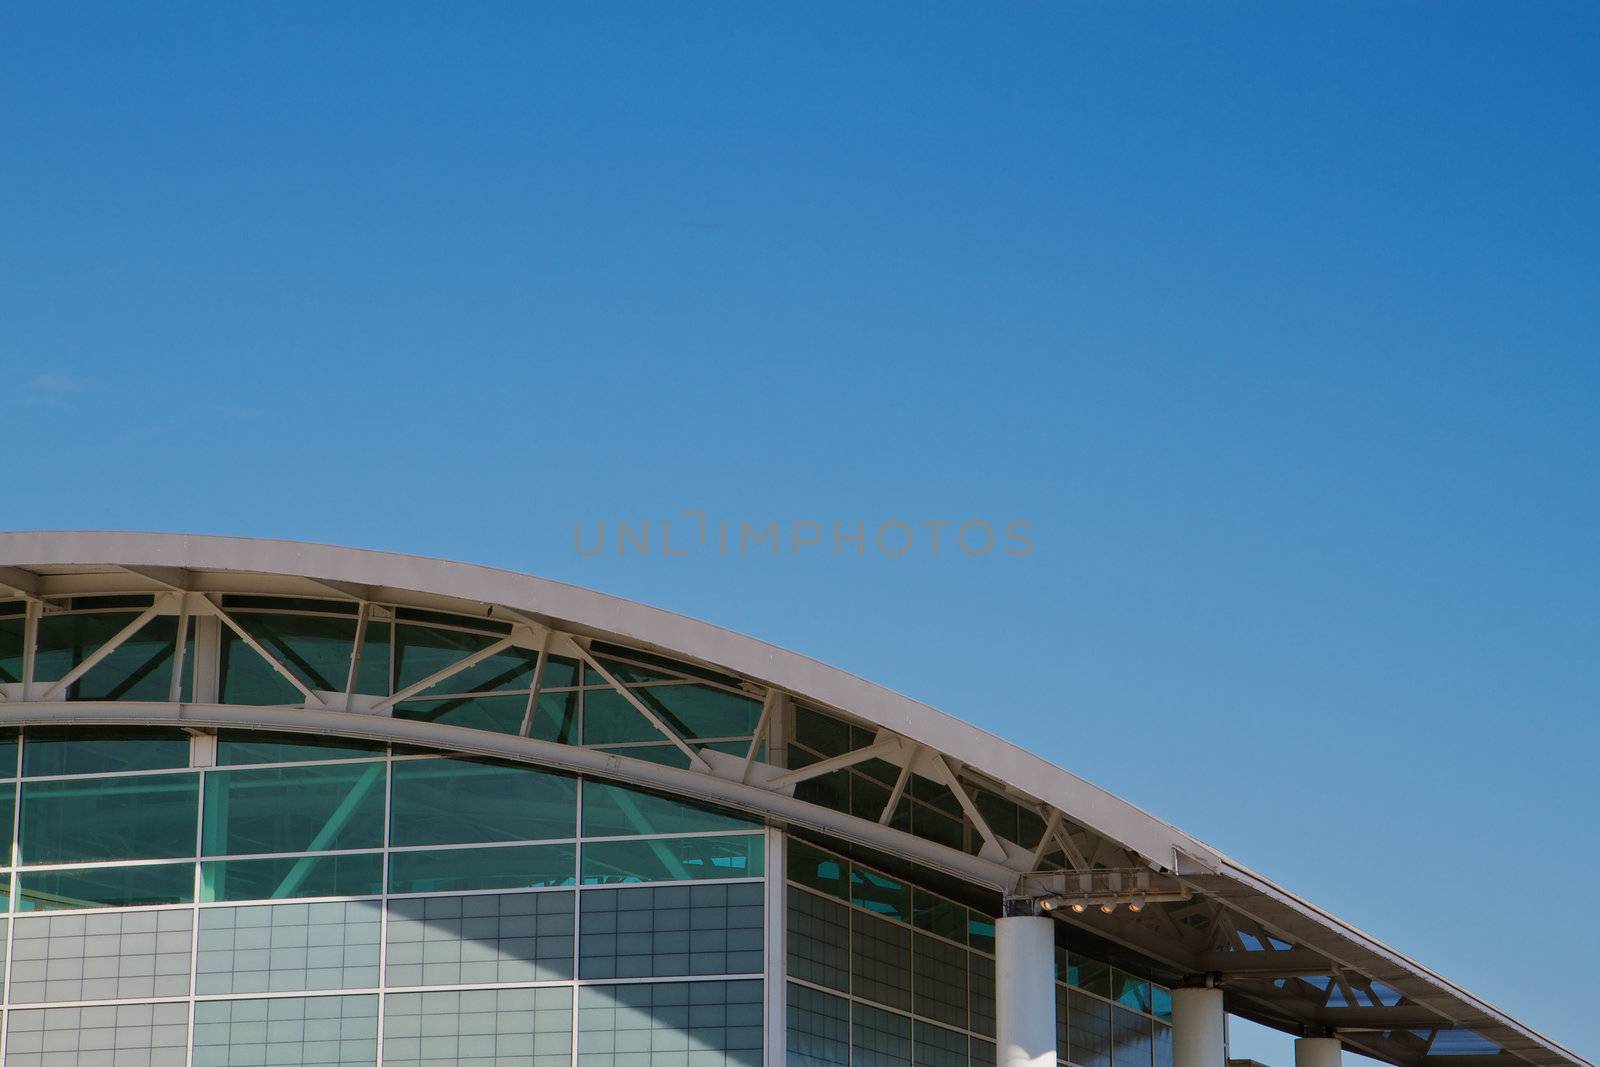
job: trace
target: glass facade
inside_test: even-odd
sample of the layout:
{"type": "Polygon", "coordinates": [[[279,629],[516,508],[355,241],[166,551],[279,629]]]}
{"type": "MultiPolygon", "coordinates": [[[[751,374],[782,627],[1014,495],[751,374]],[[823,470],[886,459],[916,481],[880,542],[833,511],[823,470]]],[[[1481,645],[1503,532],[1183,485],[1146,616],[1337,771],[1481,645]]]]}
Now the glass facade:
{"type": "MultiPolygon", "coordinates": [[[[31,624],[17,602],[0,602],[0,684],[24,681],[24,647],[33,640],[32,688],[61,680],[107,644],[112,650],[54,697],[69,700],[188,701],[295,706],[328,698],[391,699],[393,717],[602,749],[630,758],[687,768],[686,748],[744,756],[751,748],[763,709],[760,688],[712,669],[598,641],[589,643],[593,664],[518,643],[528,635],[497,619],[386,605],[301,597],[234,594],[217,597],[218,617],[179,617],[175,605],[148,594],[55,597],[31,624]],[[130,634],[124,632],[148,611],[156,613],[130,634]]],[[[912,774],[887,824],[937,843],[976,853],[984,841],[949,786],[912,774]]],[[[877,821],[893,792],[899,768],[882,760],[870,760],[799,784],[798,797],[877,821]]],[[[789,768],[799,768],[870,745],[874,732],[821,709],[796,704],[784,737],[789,768]]],[[[239,737],[217,753],[218,766],[360,757],[361,742],[317,738],[293,742],[322,754],[271,752],[281,741],[259,735],[239,737]]],[[[992,789],[978,788],[971,799],[993,832],[1031,850],[1044,832],[1037,813],[992,789]]],[[[154,744],[137,749],[135,769],[165,769],[186,744],[180,734],[163,751],[154,744]]],[[[41,743],[31,757],[30,774],[73,774],[41,743]]],[[[98,754],[75,748],[75,759],[93,763],[98,754]]],[[[476,790],[484,783],[461,782],[461,789],[476,790]]]]}
{"type": "Polygon", "coordinates": [[[5,998],[0,1063],[49,1067],[138,1064],[154,1067],[377,1064],[659,1067],[758,1067],[763,1056],[766,830],[731,811],[534,767],[404,751],[353,741],[224,730],[196,741],[178,730],[82,730],[0,734],[0,790],[15,839],[0,883],[10,888],[0,928],[5,998]]]}
{"type": "MultiPolygon", "coordinates": [[[[995,975],[993,917],[802,840],[789,838],[786,865],[787,1056],[791,1067],[991,1067],[995,1062],[995,975]]],[[[1059,1062],[1077,1067],[1171,1067],[1170,993],[1164,988],[1058,946],[1056,999],[1059,1062]]]]}
{"type": "MultiPolygon", "coordinates": [[[[773,869],[774,832],[736,811],[625,786],[630,759],[687,768],[693,752],[748,757],[795,772],[833,759],[832,769],[794,783],[795,798],[974,855],[1003,841],[1038,857],[1041,870],[1085,865],[1062,821],[1047,834],[1044,811],[968,765],[935,780],[866,754],[881,732],[843,714],[768,693],[764,684],[595,639],[540,646],[539,629],[482,616],[310,597],[210,594],[201,609],[173,593],[0,599],[0,697],[6,702],[183,702],[344,710],[599,750],[618,757],[605,781],[519,764],[390,746],[359,738],[149,726],[34,726],[0,735],[0,826],[11,842],[0,877],[1,1064],[505,1064],[706,1067],[761,1061],[763,1020],[788,1019],[767,1052],[806,1067],[824,1064],[985,1067],[995,1062],[994,919],[933,890],[949,882],[897,876],[793,840],[789,866],[773,869]],[[783,984],[766,953],[776,923],[785,923],[783,984]]],[[[1167,1067],[1171,1059],[1170,992],[1064,946],[1057,956],[1058,1060],[1072,1067],[1167,1067]]],[[[1362,1004],[1315,976],[1288,979],[1285,991],[1336,1007],[1400,1006],[1400,993],[1378,982],[1362,1004]]],[[[1439,1031],[1440,1047],[1480,1048],[1477,1034],[1439,1031]]]]}

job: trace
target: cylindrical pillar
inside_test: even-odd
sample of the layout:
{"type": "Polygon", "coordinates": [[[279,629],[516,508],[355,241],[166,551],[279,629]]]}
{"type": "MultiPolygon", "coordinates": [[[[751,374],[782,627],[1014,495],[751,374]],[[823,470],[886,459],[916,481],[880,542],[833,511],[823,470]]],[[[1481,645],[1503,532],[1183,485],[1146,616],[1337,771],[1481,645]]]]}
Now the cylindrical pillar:
{"type": "Polygon", "coordinates": [[[1055,1067],[1057,1059],[1055,1005],[1054,920],[1045,916],[1006,916],[996,920],[997,1067],[1055,1067]]]}
{"type": "Polygon", "coordinates": [[[1225,1021],[1222,989],[1189,987],[1172,989],[1173,1029],[1173,1067],[1225,1067],[1225,1021]]]}
{"type": "Polygon", "coordinates": [[[1295,1067],[1341,1067],[1342,1052],[1340,1040],[1332,1037],[1309,1037],[1296,1039],[1294,1047],[1294,1057],[1295,1067]]]}

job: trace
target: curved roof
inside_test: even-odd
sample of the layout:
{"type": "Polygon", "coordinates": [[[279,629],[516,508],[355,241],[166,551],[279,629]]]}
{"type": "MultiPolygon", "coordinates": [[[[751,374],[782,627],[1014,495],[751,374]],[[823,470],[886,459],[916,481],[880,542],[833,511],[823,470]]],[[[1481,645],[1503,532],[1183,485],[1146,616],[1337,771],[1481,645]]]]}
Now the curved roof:
{"type": "MultiPolygon", "coordinates": [[[[1174,976],[1221,981],[1231,1011],[1287,1030],[1337,1034],[1350,1048],[1391,1062],[1439,1067],[1586,1064],[1585,1060],[1429,970],[1160,819],[1007,741],[909,698],[808,658],[704,622],[567,584],[481,566],[372,551],[284,541],[192,535],[77,531],[0,533],[0,593],[32,598],[145,589],[180,596],[250,593],[321,597],[459,612],[532,627],[583,657],[591,639],[638,648],[734,675],[778,708],[782,700],[837,713],[875,732],[871,745],[823,763],[844,767],[873,755],[946,780],[970,819],[982,826],[983,846],[976,855],[918,839],[878,822],[828,812],[793,797],[796,770],[704,751],[688,770],[626,761],[628,774],[669,788],[681,788],[892,852],[1005,892],[1070,895],[1075,872],[1124,867],[1148,870],[1168,892],[1140,911],[1068,919],[1174,976]],[[1044,843],[1025,849],[990,831],[970,802],[977,781],[1004,790],[1048,821],[1044,843]],[[1055,871],[1045,859],[1058,842],[1068,859],[1055,871]]],[[[0,703],[0,721],[178,721],[356,733],[441,745],[469,752],[557,762],[597,773],[619,773],[616,755],[451,726],[404,721],[308,698],[303,708],[275,709],[231,706],[68,704],[36,692],[14,693],[0,703]]]]}

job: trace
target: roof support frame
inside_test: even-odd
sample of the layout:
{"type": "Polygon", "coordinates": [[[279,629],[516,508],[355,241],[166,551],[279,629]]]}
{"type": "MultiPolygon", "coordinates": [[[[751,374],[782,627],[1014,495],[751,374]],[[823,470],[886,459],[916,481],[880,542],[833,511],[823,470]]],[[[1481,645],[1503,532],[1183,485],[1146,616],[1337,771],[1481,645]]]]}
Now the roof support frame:
{"type": "Polygon", "coordinates": [[[767,783],[771,789],[784,789],[808,780],[839,770],[845,769],[875,758],[889,759],[899,753],[904,743],[899,737],[887,734],[865,747],[836,755],[777,776],[767,783]]]}
{"type": "Polygon", "coordinates": [[[0,589],[9,590],[14,594],[30,601],[37,601],[42,599],[40,576],[17,567],[7,566],[0,566],[0,589]]]}
{"type": "Polygon", "coordinates": [[[518,643],[518,635],[514,633],[488,645],[379,701],[371,709],[374,714],[388,713],[395,705],[427,691],[439,683],[488,659],[505,651],[518,643]]]}
{"type": "Polygon", "coordinates": [[[218,619],[250,648],[265,660],[270,667],[300,692],[308,706],[323,706],[319,697],[308,687],[284,664],[243,628],[241,624],[220,606],[220,595],[208,594],[205,599],[213,615],[218,619]]]}
{"type": "MultiPolygon", "coordinates": [[[[1146,909],[1138,925],[1121,916],[1102,924],[1113,938],[1126,929],[1132,952],[1144,944],[1188,958],[1197,944],[1222,932],[1206,914],[1262,917],[1264,928],[1297,932],[1285,940],[1326,953],[1335,969],[1348,959],[1409,1000],[1428,1005],[1455,1026],[1479,1031],[1507,1051],[1496,1057],[1428,1057],[1427,1067],[1492,1067],[1521,1061],[1541,1067],[1583,1067],[1585,1060],[1419,964],[1129,804],[1019,749],[875,686],[737,634],[585,590],[478,567],[345,549],[247,539],[135,534],[57,532],[0,535],[0,564],[22,572],[40,594],[71,595],[148,590],[150,579],[112,571],[121,563],[188,570],[198,592],[310,596],[312,588],[330,589],[352,600],[374,599],[417,608],[528,617],[600,640],[655,649],[696,662],[718,665],[765,688],[776,688],[870,724],[890,724],[903,739],[971,763],[1017,796],[1036,797],[1064,816],[1056,833],[1094,857],[1114,855],[1122,843],[1153,868],[1195,877],[1206,909],[1164,905],[1146,909]],[[1175,943],[1165,927],[1186,930],[1189,939],[1175,943]]],[[[1410,1062],[1411,1054],[1390,1041],[1362,1036],[1368,1052],[1395,1062],[1410,1062]]],[[[769,744],[766,765],[748,764],[757,790],[787,761],[769,744]]],[[[717,777],[739,779],[741,757],[706,753],[717,777]]],[[[26,689],[9,685],[3,714],[28,710],[26,689]]],[[[213,644],[219,624],[198,604],[193,624],[213,644]]],[[[1356,991],[1374,988],[1366,973],[1356,968],[1339,972],[1356,991]]],[[[196,635],[196,668],[205,667],[205,641],[196,635]]],[[[1292,1022],[1281,1002],[1266,1018],[1292,1022]]],[[[367,716],[372,726],[392,727],[389,716],[367,716]]],[[[767,805],[791,801],[780,793],[764,793],[767,805]]],[[[202,683],[194,698],[216,700],[202,683]]],[[[621,759],[622,773],[632,772],[635,760],[621,759]]],[[[334,696],[318,693],[331,713],[334,696]]]]}
{"type": "Polygon", "coordinates": [[[158,596],[149,608],[144,610],[92,653],[44,690],[37,699],[41,701],[48,701],[71,686],[130,639],[152,620],[171,606],[172,597],[158,596]]]}
{"type": "Polygon", "coordinates": [[[691,767],[703,772],[708,772],[712,769],[699,751],[691,746],[656,713],[620,682],[594,657],[583,643],[568,635],[564,635],[565,641],[585,664],[595,671],[660,733],[684,754],[688,757],[691,767]]]}
{"type": "Polygon", "coordinates": [[[901,831],[816,805],[758,785],[739,782],[737,777],[626,758],[614,752],[436,723],[320,707],[258,706],[92,701],[75,702],[57,701],[0,706],[0,726],[79,724],[112,725],[158,724],[185,727],[262,729],[371,739],[546,766],[689,796],[749,811],[787,825],[806,827],[877,850],[903,855],[912,861],[1002,893],[1014,881],[1015,873],[1002,865],[901,831]]]}

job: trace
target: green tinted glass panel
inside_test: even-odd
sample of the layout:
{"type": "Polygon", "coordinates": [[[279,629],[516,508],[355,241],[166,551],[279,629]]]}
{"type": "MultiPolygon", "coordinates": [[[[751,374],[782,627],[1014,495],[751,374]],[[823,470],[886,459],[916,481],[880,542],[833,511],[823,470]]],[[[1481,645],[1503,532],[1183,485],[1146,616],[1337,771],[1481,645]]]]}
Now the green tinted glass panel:
{"type": "Polygon", "coordinates": [[[974,948],[992,954],[996,952],[995,939],[995,923],[992,918],[975,911],[969,913],[967,928],[969,944],[974,948]]]}
{"type": "Polygon", "coordinates": [[[219,766],[298,762],[369,758],[384,753],[383,743],[356,740],[270,732],[222,730],[218,733],[217,762],[219,766]]]}
{"type": "Polygon", "coordinates": [[[384,859],[380,853],[355,854],[272,858],[247,860],[212,860],[201,863],[201,901],[227,901],[375,895],[381,892],[384,859]]]}
{"type": "Polygon", "coordinates": [[[399,624],[394,627],[395,646],[394,653],[397,689],[403,689],[463,660],[468,656],[494,643],[496,638],[491,636],[412,625],[399,624]]]}
{"type": "Polygon", "coordinates": [[[360,663],[357,672],[356,692],[371,695],[387,696],[392,692],[390,684],[391,666],[391,638],[392,624],[384,620],[369,620],[366,627],[360,663]]]}
{"type": "Polygon", "coordinates": [[[517,765],[458,759],[399,760],[393,766],[391,844],[395,846],[565,838],[575,837],[577,784],[575,778],[517,765]]]}
{"type": "Polygon", "coordinates": [[[1147,1013],[1151,1011],[1151,1002],[1150,983],[1113,969],[1111,998],[1125,1007],[1147,1013]]]}
{"type": "Polygon", "coordinates": [[[234,618],[267,652],[286,667],[304,684],[313,689],[342,692],[346,685],[356,626],[354,618],[310,615],[234,613],[234,618]]]}
{"type": "Polygon", "coordinates": [[[852,902],[876,914],[904,921],[910,918],[910,892],[907,886],[880,873],[853,863],[851,873],[851,898],[852,902]]]}
{"type": "Polygon", "coordinates": [[[383,845],[384,762],[213,771],[206,775],[203,854],[209,856],[371,848],[383,845]]]}
{"type": "Polygon", "coordinates": [[[858,1067],[910,1067],[912,1019],[865,1004],[857,1002],[851,1006],[851,1021],[849,1031],[853,1048],[853,1063],[858,1067]]]}
{"type": "Polygon", "coordinates": [[[968,1067],[968,1037],[964,1034],[917,1019],[914,1024],[914,1067],[968,1067]]]}
{"type": "Polygon", "coordinates": [[[789,878],[800,884],[840,899],[849,899],[848,870],[848,861],[791,837],[788,839],[786,860],[789,878]]]}
{"type": "Polygon", "coordinates": [[[591,653],[607,662],[616,658],[648,666],[653,666],[671,676],[695,678],[711,682],[732,689],[737,689],[741,683],[737,678],[705,667],[675,660],[642,650],[613,645],[598,641],[591,641],[590,646],[591,653]]]}
{"type": "Polygon", "coordinates": [[[198,804],[198,776],[194,774],[165,774],[161,775],[77,779],[43,782],[25,782],[22,787],[21,862],[31,864],[86,862],[193,856],[198,804]]]}
{"type": "Polygon", "coordinates": [[[20,732],[16,729],[0,730],[0,778],[8,779],[16,777],[18,769],[20,738],[20,732]]]}
{"type": "Polygon", "coordinates": [[[575,690],[556,693],[542,693],[537,702],[529,736],[539,740],[568,744],[577,744],[578,694],[575,690]]]}
{"type": "Polygon", "coordinates": [[[23,774],[31,777],[55,775],[89,774],[188,767],[190,760],[190,738],[180,728],[142,727],[49,729],[34,727],[25,732],[23,774]]]}
{"type": "Polygon", "coordinates": [[[0,618],[0,682],[16,683],[21,680],[26,624],[25,617],[18,615],[0,618]]]}
{"type": "MultiPolygon", "coordinates": [[[[167,701],[171,692],[173,657],[177,633],[177,618],[173,616],[158,616],[113,650],[68,689],[68,698],[75,700],[124,700],[167,701]]],[[[192,663],[192,645],[186,653],[186,661],[192,663]]]]}
{"type": "Polygon", "coordinates": [[[43,616],[38,620],[34,669],[34,681],[55,681],[62,677],[140,615],[138,611],[121,612],[70,613],[43,616]]]}
{"type": "MultiPolygon", "coordinates": [[[[851,804],[851,786],[853,777],[848,770],[840,770],[811,778],[796,785],[794,794],[797,799],[836,811],[849,812],[853,810],[851,804]]],[[[816,761],[796,746],[789,749],[789,766],[794,770],[816,761]]],[[[902,801],[902,806],[909,805],[909,801],[902,801]]]]}
{"type": "Polygon", "coordinates": [[[1158,985],[1152,985],[1152,1013],[1157,1019],[1167,1022],[1171,1022],[1172,1012],[1172,995],[1170,990],[1158,985]]]}
{"type": "Polygon", "coordinates": [[[543,673],[540,679],[540,689],[553,689],[577,685],[577,662],[562,656],[547,655],[543,673]]]}
{"type": "Polygon", "coordinates": [[[953,902],[918,889],[913,891],[912,916],[913,924],[918,928],[929,931],[962,944],[966,943],[968,912],[966,908],[953,902]]]}
{"type": "MultiPolygon", "coordinates": [[[[678,677],[668,672],[632,663],[606,658],[598,658],[598,662],[615,680],[624,684],[641,682],[671,680],[678,677]]],[[[599,672],[590,667],[584,667],[584,685],[589,686],[605,686],[609,684],[599,672]]]]}
{"type": "Polygon", "coordinates": [[[0,844],[3,844],[4,852],[0,854],[8,859],[12,854],[11,846],[13,842],[15,823],[14,819],[16,799],[15,787],[9,784],[0,789],[0,844]]]}
{"type": "Polygon", "coordinates": [[[396,618],[402,622],[418,623],[430,626],[458,627],[471,631],[479,631],[501,636],[510,635],[513,624],[480,616],[469,616],[452,613],[403,607],[395,608],[396,618]]]}
{"type": "Polygon", "coordinates": [[[585,837],[686,833],[754,828],[760,825],[758,821],[725,809],[696,804],[656,794],[598,781],[586,780],[584,786],[583,831],[585,837]]]}
{"type": "Polygon", "coordinates": [[[585,884],[608,884],[750,877],[761,876],[764,868],[764,837],[760,835],[735,835],[718,837],[666,838],[584,842],[582,852],[582,879],[585,884]]]}
{"type": "Polygon", "coordinates": [[[518,735],[529,703],[526,695],[491,697],[463,697],[438,700],[419,700],[402,702],[394,707],[395,718],[438,723],[513,735],[518,735]]]}
{"type": "MultiPolygon", "coordinates": [[[[917,836],[959,850],[964,848],[965,840],[964,825],[961,819],[951,817],[925,804],[915,802],[911,807],[911,832],[917,836]]],[[[983,841],[974,834],[972,852],[976,853],[983,841]]]]}
{"type": "Polygon", "coordinates": [[[18,911],[42,911],[102,907],[132,907],[187,903],[193,900],[195,863],[184,863],[56,871],[26,871],[19,874],[18,911]]]}
{"type": "Polygon", "coordinates": [[[224,703],[262,706],[269,705],[295,705],[303,703],[305,698],[299,691],[231,630],[223,627],[219,644],[219,699],[224,703]]]}
{"type": "Polygon", "coordinates": [[[1101,996],[1109,996],[1111,991],[1111,969],[1109,965],[1088,959],[1076,953],[1070,953],[1069,958],[1067,980],[1070,985],[1101,996]]]}
{"type": "Polygon", "coordinates": [[[395,852],[390,855],[390,893],[409,893],[526,888],[574,884],[575,847],[572,843],[468,849],[447,849],[418,852],[395,852]]]}
{"type": "Polygon", "coordinates": [[[442,693],[471,693],[504,690],[527,690],[531,688],[537,659],[537,650],[513,647],[487,658],[440,681],[431,690],[442,693]]]}
{"type": "Polygon", "coordinates": [[[802,706],[796,706],[793,715],[794,739],[823,758],[845,753],[853,748],[852,729],[848,723],[819,711],[802,706]]]}
{"type": "Polygon", "coordinates": [[[914,773],[908,781],[908,792],[915,799],[934,809],[952,817],[959,818],[963,815],[963,809],[957,799],[946,784],[914,773]]]}
{"type": "MultiPolygon", "coordinates": [[[[975,806],[993,831],[1002,838],[1021,844],[1020,815],[1021,807],[1009,799],[985,789],[977,789],[974,796],[975,806]]],[[[1036,834],[1034,840],[1027,843],[1025,847],[1031,848],[1037,841],[1036,834]]]]}
{"type": "Polygon", "coordinates": [[[687,684],[639,687],[631,691],[683,737],[690,738],[751,736],[760,717],[761,705],[759,701],[704,686],[687,684]]]}
{"type": "Polygon", "coordinates": [[[662,740],[663,735],[621,694],[612,689],[591,689],[585,691],[583,699],[583,744],[598,745],[632,742],[654,742],[662,740]]]}

